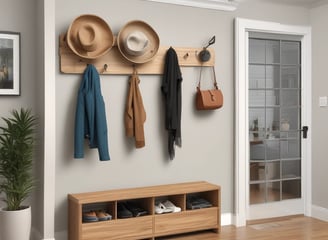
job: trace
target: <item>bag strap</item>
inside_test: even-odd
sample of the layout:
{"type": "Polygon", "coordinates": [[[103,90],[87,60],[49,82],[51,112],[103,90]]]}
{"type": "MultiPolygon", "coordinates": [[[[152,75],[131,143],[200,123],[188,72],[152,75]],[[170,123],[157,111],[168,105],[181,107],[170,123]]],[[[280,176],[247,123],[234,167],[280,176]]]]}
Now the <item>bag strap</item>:
{"type": "MultiPolygon", "coordinates": [[[[216,79],[215,67],[213,66],[212,65],[213,74],[214,80],[213,78],[214,82],[214,85],[215,89],[218,89],[218,85],[216,79]]],[[[201,76],[202,76],[203,65],[201,65],[200,74],[198,84],[197,89],[200,89],[201,76]]]]}

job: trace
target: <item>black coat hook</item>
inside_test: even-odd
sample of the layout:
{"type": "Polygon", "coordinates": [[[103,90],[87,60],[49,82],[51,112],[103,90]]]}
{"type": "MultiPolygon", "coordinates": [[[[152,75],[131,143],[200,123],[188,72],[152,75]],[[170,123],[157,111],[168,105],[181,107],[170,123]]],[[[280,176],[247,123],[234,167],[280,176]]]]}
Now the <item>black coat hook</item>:
{"type": "Polygon", "coordinates": [[[213,36],[209,41],[207,45],[208,46],[203,47],[203,49],[199,54],[199,58],[201,62],[205,62],[209,61],[209,60],[211,56],[210,52],[207,49],[209,46],[215,43],[215,36],[213,36]]]}

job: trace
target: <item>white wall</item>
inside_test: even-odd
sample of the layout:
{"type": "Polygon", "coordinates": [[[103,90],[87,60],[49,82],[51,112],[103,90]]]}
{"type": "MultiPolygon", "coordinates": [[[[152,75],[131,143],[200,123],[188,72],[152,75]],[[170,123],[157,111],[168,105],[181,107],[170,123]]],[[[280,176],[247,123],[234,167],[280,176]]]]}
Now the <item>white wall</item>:
{"type": "Polygon", "coordinates": [[[73,159],[73,135],[76,94],[81,79],[81,75],[61,74],[58,69],[56,76],[56,151],[57,155],[56,170],[56,232],[63,232],[67,231],[67,194],[72,193],[141,186],[188,181],[205,180],[222,186],[222,213],[233,213],[233,163],[234,159],[233,152],[234,91],[233,80],[233,20],[235,16],[282,22],[288,24],[308,24],[308,9],[258,3],[249,7],[241,5],[237,12],[226,12],[171,5],[135,0],[106,0],[88,1],[74,0],[68,1],[56,0],[56,36],[65,32],[74,18],[82,14],[91,13],[98,15],[107,21],[115,34],[130,20],[139,19],[148,22],[159,34],[162,46],[201,47],[215,34],[217,40],[214,46],[216,57],[216,71],[219,84],[223,91],[225,100],[224,107],[216,112],[202,113],[195,111],[194,102],[195,89],[199,72],[199,68],[183,68],[183,94],[182,131],[183,147],[176,150],[176,158],[172,161],[168,160],[166,148],[167,135],[164,129],[164,117],[162,97],[160,92],[161,76],[141,76],[141,90],[147,114],[145,128],[146,148],[134,150],[133,143],[124,136],[123,117],[128,80],[126,76],[101,76],[102,91],[106,104],[111,162],[100,162],[96,150],[86,150],[85,159],[73,159]]]}

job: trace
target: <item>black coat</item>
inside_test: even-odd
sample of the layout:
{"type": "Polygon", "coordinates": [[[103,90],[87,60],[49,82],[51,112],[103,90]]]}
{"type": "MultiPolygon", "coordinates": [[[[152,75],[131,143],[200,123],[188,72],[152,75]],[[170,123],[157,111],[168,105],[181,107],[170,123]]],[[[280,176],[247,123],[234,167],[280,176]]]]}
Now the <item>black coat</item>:
{"type": "Polygon", "coordinates": [[[178,58],[175,50],[171,46],[167,51],[165,59],[165,65],[164,69],[162,85],[161,89],[163,94],[165,98],[165,126],[168,132],[168,150],[171,161],[175,157],[175,152],[174,145],[177,145],[181,147],[181,120],[182,94],[181,92],[182,76],[178,61],[178,58]]]}

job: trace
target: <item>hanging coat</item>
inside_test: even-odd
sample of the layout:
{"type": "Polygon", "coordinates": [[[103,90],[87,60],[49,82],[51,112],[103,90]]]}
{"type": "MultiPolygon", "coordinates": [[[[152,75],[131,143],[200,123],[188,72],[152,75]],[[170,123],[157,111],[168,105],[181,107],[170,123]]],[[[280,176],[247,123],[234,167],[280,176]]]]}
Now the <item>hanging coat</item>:
{"type": "Polygon", "coordinates": [[[83,75],[82,81],[78,93],[75,120],[75,129],[74,158],[84,158],[84,139],[89,139],[89,148],[98,148],[99,158],[101,161],[110,160],[109,152],[108,148],[107,125],[104,101],[101,92],[99,75],[97,69],[89,63],[83,75]]]}
{"type": "Polygon", "coordinates": [[[166,53],[164,70],[161,90],[165,100],[165,127],[168,132],[168,151],[170,159],[174,159],[175,155],[175,150],[174,146],[176,145],[181,147],[181,123],[182,93],[181,89],[182,81],[182,76],[176,52],[171,46],[166,53]]]}
{"type": "Polygon", "coordinates": [[[144,128],[144,124],[146,119],[146,113],[143,104],[143,102],[139,87],[140,80],[138,76],[135,70],[130,78],[129,83],[129,90],[127,100],[126,102],[125,121],[126,136],[131,137],[135,137],[135,148],[141,148],[145,146],[144,128]]]}

